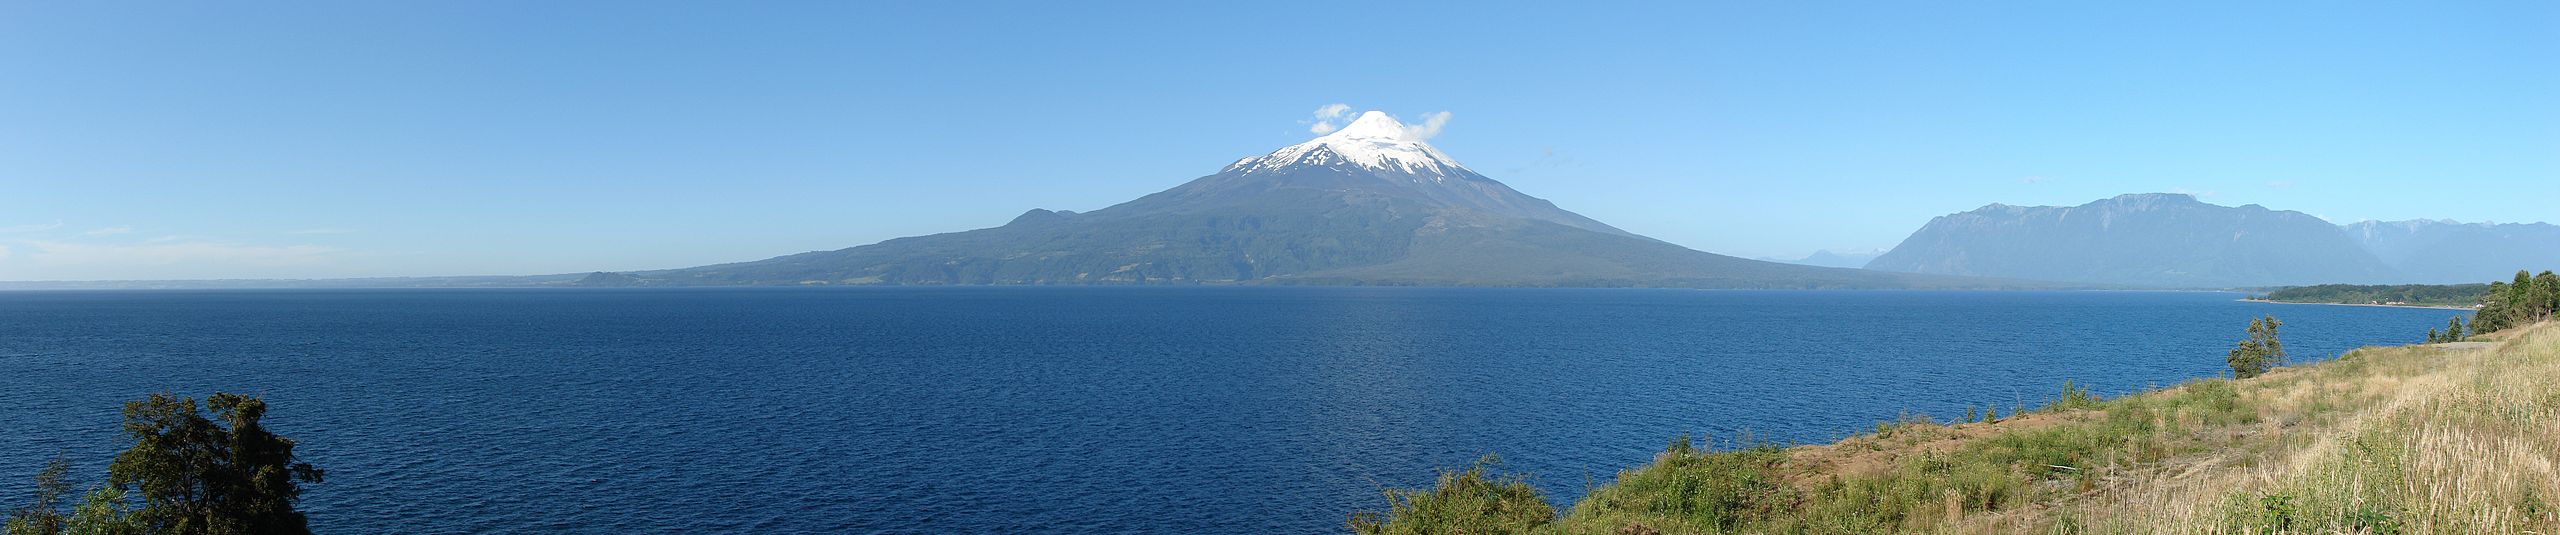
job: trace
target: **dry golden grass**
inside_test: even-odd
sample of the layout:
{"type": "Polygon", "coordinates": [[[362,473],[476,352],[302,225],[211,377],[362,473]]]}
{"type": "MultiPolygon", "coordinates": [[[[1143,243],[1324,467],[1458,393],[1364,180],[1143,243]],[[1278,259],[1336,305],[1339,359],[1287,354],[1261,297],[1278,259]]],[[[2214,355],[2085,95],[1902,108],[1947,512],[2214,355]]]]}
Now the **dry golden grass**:
{"type": "Polygon", "coordinates": [[[2363,349],[2334,362],[2296,368],[2234,383],[2260,416],[2256,425],[2232,431],[2246,437],[2219,450],[2168,462],[2107,491],[2015,511],[2006,516],[1938,527],[1950,532],[2147,533],[2560,533],[2560,444],[2560,325],[2545,324],[2511,331],[2486,348],[2427,346],[2363,349]]]}
{"type": "MultiPolygon", "coordinates": [[[[1419,514],[1375,533],[1446,533],[1462,525],[1482,533],[1638,534],[1719,533],[2525,533],[2560,535],[2560,324],[2547,323],[2476,338],[2490,343],[2360,349],[2331,362],[2281,369],[2245,381],[2212,379],[2114,400],[2069,396],[2047,409],[1978,423],[1897,422],[1834,444],[1719,452],[1692,450],[1684,438],[1648,466],[1625,471],[1556,518],[1479,525],[1437,521],[1419,514]]],[[[1480,496],[1444,487],[1410,494],[1439,509],[1476,510],[1480,496]]],[[[1510,498],[1542,505],[1534,494],[1510,498]]]]}

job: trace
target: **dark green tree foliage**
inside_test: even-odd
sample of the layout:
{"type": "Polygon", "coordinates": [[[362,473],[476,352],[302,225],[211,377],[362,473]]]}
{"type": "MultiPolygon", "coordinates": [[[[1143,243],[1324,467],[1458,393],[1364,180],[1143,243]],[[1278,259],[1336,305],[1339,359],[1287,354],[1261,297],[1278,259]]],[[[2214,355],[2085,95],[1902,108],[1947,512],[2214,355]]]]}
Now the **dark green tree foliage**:
{"type": "Polygon", "coordinates": [[[2548,320],[2560,315],[2560,275],[2548,270],[2536,275],[2526,271],[2519,271],[2511,282],[2491,282],[2489,291],[2480,298],[2476,313],[2469,329],[2472,334],[2490,333],[2512,327],[2548,320]]]}
{"type": "Polygon", "coordinates": [[[2507,299],[2511,292],[2505,283],[2491,283],[2490,290],[2480,298],[2471,326],[2474,333],[2485,333],[2500,330],[2508,326],[2512,321],[2508,316],[2510,305],[2507,299]]]}
{"type": "Polygon", "coordinates": [[[123,425],[131,445],[111,462],[107,484],[89,492],[67,517],[58,508],[70,492],[68,460],[56,460],[37,476],[38,489],[33,505],[13,511],[5,524],[5,535],[129,535],[156,534],[201,535],[309,534],[306,517],[293,508],[303,484],[320,482],[323,471],[295,460],[293,440],[267,432],[260,423],[268,408],[260,398],[219,392],[205,400],[214,417],[208,419],[195,400],[162,393],[125,404],[123,425]]]}
{"type": "Polygon", "coordinates": [[[2284,365],[2287,359],[2277,332],[2282,322],[2270,316],[2252,320],[2248,330],[2248,338],[2238,342],[2228,355],[2227,361],[2236,378],[2249,378],[2263,374],[2274,367],[2284,365]]]}
{"type": "Polygon", "coordinates": [[[2531,277],[2529,272],[2520,270],[2508,286],[2508,317],[2517,325],[2528,324],[2538,320],[2542,291],[2531,277]]]}
{"type": "Polygon", "coordinates": [[[145,528],[128,506],[128,493],[123,489],[111,486],[101,486],[88,494],[71,516],[67,533],[74,535],[146,535],[145,528]]]}
{"type": "Polygon", "coordinates": [[[31,505],[11,511],[5,524],[0,524],[0,532],[9,535],[56,535],[64,532],[70,519],[61,514],[59,506],[64,496],[70,494],[71,488],[67,478],[70,467],[68,459],[56,458],[34,477],[37,489],[31,505]]]}
{"type": "Polygon", "coordinates": [[[2487,284],[2435,285],[2363,285],[2330,284],[2277,289],[2266,294],[2263,299],[2279,302],[2309,303],[2369,304],[2401,303],[2413,305],[2453,306],[2473,304],[2490,290],[2487,284]]]}
{"type": "Polygon", "coordinates": [[[2533,305],[2533,311],[2537,320],[2550,318],[2556,314],[2560,314],[2560,274],[2556,274],[2552,271],[2545,271],[2533,277],[2535,290],[2533,305]]]}
{"type": "Polygon", "coordinates": [[[205,400],[215,419],[206,419],[194,400],[161,393],[126,404],[124,428],[133,445],[115,458],[110,468],[109,485],[139,494],[140,508],[131,513],[149,532],[185,535],[309,534],[306,517],[293,508],[303,482],[319,483],[324,472],[293,457],[294,441],[268,432],[259,424],[267,409],[260,398],[219,392],[205,400]]]}
{"type": "Polygon", "coordinates": [[[2466,338],[2465,331],[2465,326],[2460,315],[2449,319],[2447,326],[2442,329],[2430,329],[2426,344],[2459,342],[2466,338]]]}

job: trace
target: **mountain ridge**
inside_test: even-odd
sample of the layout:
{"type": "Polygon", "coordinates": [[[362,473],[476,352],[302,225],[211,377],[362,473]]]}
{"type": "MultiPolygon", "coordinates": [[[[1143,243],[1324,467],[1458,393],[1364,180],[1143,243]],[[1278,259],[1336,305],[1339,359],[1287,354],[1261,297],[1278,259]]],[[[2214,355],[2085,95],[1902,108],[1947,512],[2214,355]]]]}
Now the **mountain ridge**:
{"type": "Polygon", "coordinates": [[[2076,206],[2022,206],[1994,203],[1969,211],[1934,218],[1891,250],[1868,264],[1867,268],[1901,272],[2003,277],[2156,287],[2213,288],[2329,284],[2450,283],[2489,281],[2522,266],[2560,264],[2560,226],[2541,224],[2463,224],[2448,220],[2370,221],[2340,225],[2297,211],[2271,209],[2260,205],[2223,206],[2205,203],[2186,193],[2124,194],[2076,206]]]}

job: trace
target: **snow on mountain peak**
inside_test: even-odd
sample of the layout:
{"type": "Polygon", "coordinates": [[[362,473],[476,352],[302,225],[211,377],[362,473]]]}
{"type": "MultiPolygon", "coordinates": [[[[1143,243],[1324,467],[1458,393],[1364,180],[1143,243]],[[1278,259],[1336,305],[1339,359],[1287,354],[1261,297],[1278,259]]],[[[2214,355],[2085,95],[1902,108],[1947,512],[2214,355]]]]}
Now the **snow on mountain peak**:
{"type": "Polygon", "coordinates": [[[1366,111],[1346,126],[1319,139],[1329,138],[1342,139],[1376,139],[1401,140],[1406,138],[1405,126],[1384,112],[1378,111],[1366,111]]]}
{"type": "MultiPolygon", "coordinates": [[[[1264,156],[1241,159],[1224,170],[1250,172],[1291,167],[1319,153],[1329,153],[1358,166],[1379,171],[1392,171],[1414,175],[1418,179],[1436,182],[1469,171],[1451,158],[1411,135],[1407,126],[1381,111],[1366,111],[1342,128],[1309,141],[1283,148],[1264,156]]],[[[1325,161],[1308,161],[1303,163],[1321,165],[1325,161]]]]}

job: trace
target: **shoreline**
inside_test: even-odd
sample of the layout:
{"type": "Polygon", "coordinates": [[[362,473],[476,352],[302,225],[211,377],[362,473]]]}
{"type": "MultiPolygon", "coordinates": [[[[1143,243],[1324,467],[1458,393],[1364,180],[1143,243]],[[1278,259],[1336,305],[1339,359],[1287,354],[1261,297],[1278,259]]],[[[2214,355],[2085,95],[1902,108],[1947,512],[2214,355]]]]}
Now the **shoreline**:
{"type": "Polygon", "coordinates": [[[2461,306],[2369,304],[2370,303],[2326,303],[2277,301],[2262,299],[2243,298],[2238,301],[2275,304],[2343,306],[2397,308],[2407,308],[2470,311],[2477,311],[2477,307],[2461,306]]]}
{"type": "Polygon", "coordinates": [[[2496,332],[2468,342],[2364,346],[2336,359],[2276,368],[2251,378],[2206,378],[2102,400],[2065,382],[2061,396],[2044,406],[1938,422],[1921,415],[1877,424],[1874,431],[1828,443],[1699,448],[1683,433],[1648,464],[1626,470],[1561,509],[1543,509],[1543,514],[1470,517],[1468,511],[1541,498],[1519,475],[1489,472],[1485,461],[1463,472],[1444,471],[1437,487],[1388,493],[1393,511],[1354,514],[1351,527],[1357,533],[1412,533],[1445,526],[1495,526],[1546,535],[1810,531],[1883,532],[2121,532],[2125,533],[2278,532],[2440,532],[2553,532],[2560,518],[2531,503],[2553,489],[2544,478],[2560,440],[2520,421],[2545,421],[2560,413],[2560,402],[2533,393],[2550,391],[2560,363],[2560,326],[2545,323],[2496,332]],[[2345,437],[2353,447],[2335,447],[2329,437],[2345,437]]]}

